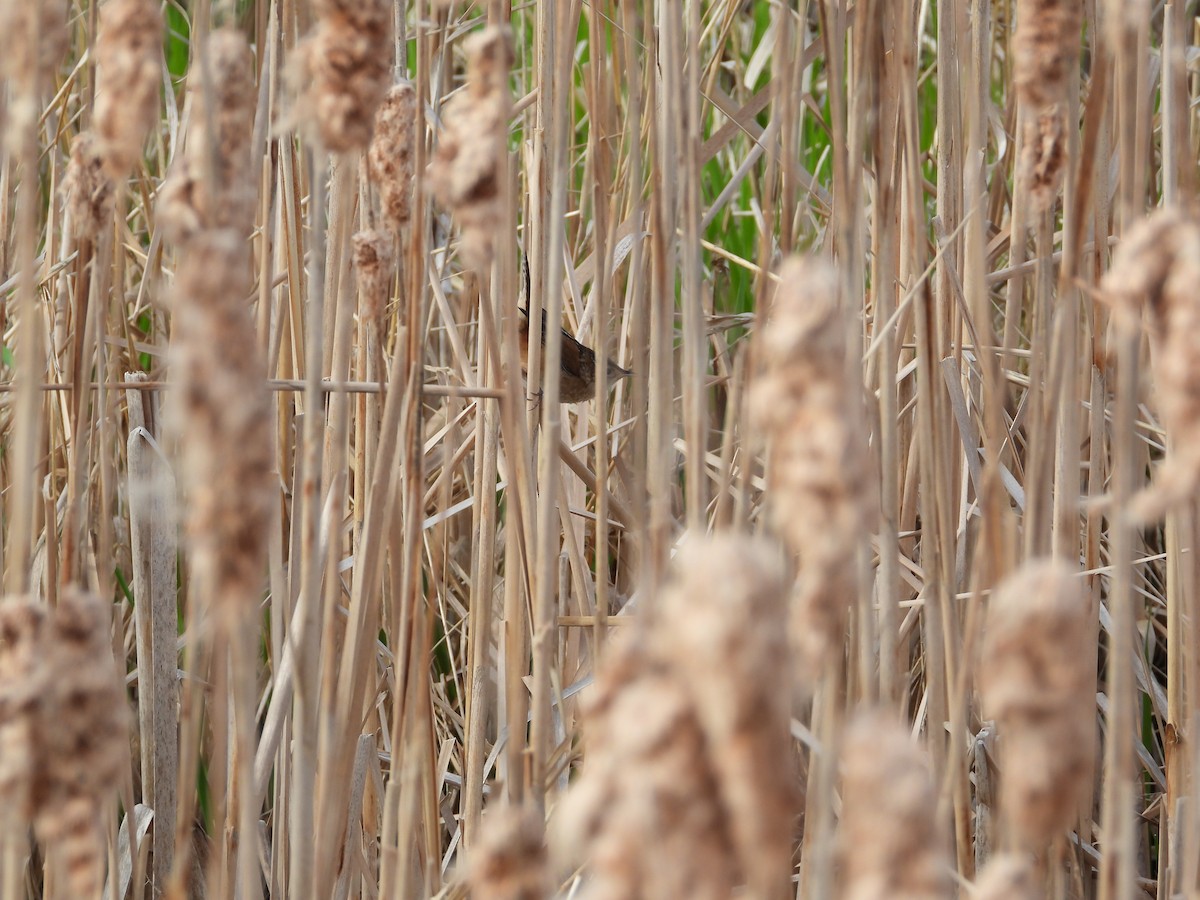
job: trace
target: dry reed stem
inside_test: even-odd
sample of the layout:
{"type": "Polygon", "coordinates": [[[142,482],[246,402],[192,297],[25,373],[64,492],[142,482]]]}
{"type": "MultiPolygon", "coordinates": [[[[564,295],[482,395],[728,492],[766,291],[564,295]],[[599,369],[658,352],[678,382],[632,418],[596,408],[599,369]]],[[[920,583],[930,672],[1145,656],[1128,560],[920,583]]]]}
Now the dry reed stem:
{"type": "Polygon", "coordinates": [[[472,848],[469,875],[471,895],[474,900],[543,900],[550,895],[544,844],[544,824],[534,811],[505,806],[487,811],[482,819],[478,843],[472,848]]]}
{"type": "Polygon", "coordinates": [[[1067,98],[1071,77],[1078,64],[1082,23],[1082,0],[1017,0],[1017,28],[1013,43],[1013,61],[1014,83],[1023,108],[1023,149],[1018,168],[1024,184],[1040,209],[1045,210],[1054,200],[1065,173],[1066,156],[1067,98]]]}
{"type": "Polygon", "coordinates": [[[997,587],[989,606],[980,678],[984,712],[997,721],[1000,746],[1000,809],[1029,849],[1044,848],[1067,829],[1079,813],[1078,806],[1091,775],[1095,759],[1095,673],[1089,665],[1091,603],[1078,572],[1058,559],[1029,562],[997,587]]]}
{"type": "Polygon", "coordinates": [[[751,400],[754,419],[766,434],[771,455],[769,475],[771,517],[774,525],[800,561],[800,580],[789,629],[805,675],[814,680],[834,655],[841,652],[844,621],[855,594],[854,562],[858,545],[870,528],[876,507],[875,488],[868,463],[866,438],[851,412],[860,401],[861,387],[846,380],[847,320],[839,295],[839,275],[828,263],[814,258],[791,257],[780,267],[780,281],[762,337],[765,372],[754,387],[751,400]]]}
{"type": "Polygon", "coordinates": [[[386,309],[392,282],[394,261],[393,238],[377,230],[358,232],[353,236],[354,264],[361,316],[365,321],[378,322],[386,309]]]}
{"type": "Polygon", "coordinates": [[[913,900],[948,900],[952,895],[949,879],[950,863],[943,849],[947,844],[936,816],[936,792],[926,755],[911,739],[907,729],[882,712],[859,716],[847,730],[842,756],[842,813],[838,836],[839,855],[842,863],[842,885],[838,896],[844,900],[883,900],[900,896],[913,900]]]}
{"type": "Polygon", "coordinates": [[[257,98],[251,51],[245,37],[236,29],[224,28],[212,33],[206,44],[206,67],[197,58],[189,75],[188,84],[192,102],[189,134],[183,158],[163,184],[156,209],[169,240],[182,243],[201,229],[229,227],[242,234],[250,233],[257,204],[257,186],[250,148],[257,98]],[[211,104],[205,84],[206,74],[211,77],[211,104]]]}
{"type": "Polygon", "coordinates": [[[314,30],[297,44],[290,64],[289,78],[297,95],[295,114],[331,152],[344,152],[365,148],[371,139],[374,118],[389,86],[392,57],[392,7],[386,0],[318,0],[314,5],[318,19],[314,30]]]}
{"type": "Polygon", "coordinates": [[[368,161],[373,182],[380,195],[383,219],[389,229],[397,235],[410,218],[414,177],[416,129],[420,120],[415,89],[409,81],[391,86],[375,114],[374,132],[368,151],[368,161]]]}
{"type": "Polygon", "coordinates": [[[72,897],[97,897],[104,879],[105,845],[100,816],[127,764],[129,718],[124,689],[112,661],[107,604],[99,598],[73,587],[65,589],[54,612],[25,598],[9,599],[0,605],[0,760],[0,805],[8,815],[34,824],[36,833],[62,867],[72,897]]]}
{"type": "Polygon", "coordinates": [[[157,125],[160,87],[163,21],[159,6],[154,0],[111,0],[101,7],[99,33],[96,42],[96,89],[94,125],[108,173],[116,180],[124,180],[140,157],[147,133],[157,125]]]}
{"type": "Polygon", "coordinates": [[[63,184],[63,192],[67,199],[72,231],[76,237],[95,239],[110,220],[114,203],[115,184],[105,169],[105,158],[94,135],[84,131],[73,140],[71,154],[63,184]]]}
{"type": "Polygon", "coordinates": [[[1119,324],[1126,328],[1135,328],[1144,310],[1151,334],[1151,366],[1157,393],[1157,405],[1171,443],[1165,462],[1160,467],[1151,486],[1135,495],[1127,510],[1139,522],[1147,523],[1160,519],[1169,509],[1191,497],[1200,481],[1200,350],[1195,340],[1200,331],[1200,223],[1192,213],[1167,207],[1136,223],[1119,246],[1111,268],[1100,285],[1114,306],[1119,324]]]}
{"type": "Polygon", "coordinates": [[[790,752],[785,590],[777,553],[751,539],[726,537],[691,539],[679,553],[679,582],[668,588],[653,619],[628,638],[615,638],[586,714],[587,755],[583,773],[562,804],[554,830],[561,858],[589,860],[592,878],[586,889],[587,897],[727,897],[735,885],[744,881],[756,897],[776,896],[787,880],[796,800],[790,752]]]}
{"type": "Polygon", "coordinates": [[[512,37],[508,28],[490,27],[466,41],[468,60],[467,89],[453,98],[446,106],[439,140],[427,173],[429,187],[437,201],[451,211],[461,230],[463,255],[468,264],[477,267],[487,267],[494,253],[496,235],[505,220],[501,202],[501,183],[507,163],[506,130],[508,113],[511,103],[508,86],[508,74],[513,62],[512,37]]]}
{"type": "Polygon", "coordinates": [[[174,293],[173,379],[181,386],[174,396],[171,410],[174,432],[180,437],[181,473],[187,498],[187,532],[203,597],[234,606],[256,602],[263,579],[268,530],[274,508],[272,434],[274,415],[253,322],[246,300],[249,287],[249,262],[245,240],[230,229],[199,232],[189,240],[180,257],[174,293]]]}

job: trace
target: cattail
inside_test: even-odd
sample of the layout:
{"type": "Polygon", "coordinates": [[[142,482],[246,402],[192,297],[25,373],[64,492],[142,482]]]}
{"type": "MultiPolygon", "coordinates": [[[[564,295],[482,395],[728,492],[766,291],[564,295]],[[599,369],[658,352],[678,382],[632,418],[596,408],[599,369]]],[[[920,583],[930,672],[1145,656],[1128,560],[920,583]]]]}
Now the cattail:
{"type": "Polygon", "coordinates": [[[353,236],[354,262],[361,314],[365,321],[379,321],[386,306],[392,281],[393,252],[392,238],[377,230],[369,230],[357,233],[353,236]]]}
{"type": "Polygon", "coordinates": [[[1094,613],[1084,585],[1076,570],[1060,560],[1045,560],[1028,563],[998,586],[989,605],[980,679],[984,713],[996,720],[1001,744],[1000,809],[1030,848],[1044,847],[1069,827],[1078,813],[1078,804],[1091,777],[1095,738],[1095,671],[1089,663],[1094,613]]]}
{"type": "Polygon", "coordinates": [[[1161,518],[1169,508],[1189,498],[1200,485],[1200,384],[1195,374],[1200,368],[1197,338],[1200,333],[1200,221],[1178,209],[1162,209],[1136,224],[1118,246],[1111,271],[1105,275],[1100,287],[1111,300],[1119,323],[1127,328],[1135,327],[1144,309],[1148,314],[1152,353],[1151,366],[1157,391],[1158,409],[1171,442],[1166,460],[1157,473],[1153,485],[1133,498],[1127,512],[1137,521],[1148,522],[1161,518]]]}
{"type": "Polygon", "coordinates": [[[547,873],[543,837],[544,828],[540,817],[527,810],[520,810],[510,806],[489,810],[482,820],[479,840],[471,853],[469,881],[473,900],[543,900],[550,895],[547,873]]]}
{"type": "Polygon", "coordinates": [[[1045,210],[1055,199],[1065,171],[1065,146],[1067,98],[1070,78],[1078,63],[1082,24],[1082,0],[1018,0],[1016,33],[1013,40],[1014,80],[1023,109],[1023,152],[1019,167],[1022,180],[1032,195],[1039,209],[1045,210]]]}
{"type": "Polygon", "coordinates": [[[762,336],[766,371],[754,388],[751,402],[755,420],[766,432],[771,454],[772,521],[800,563],[800,583],[791,621],[791,635],[807,677],[814,678],[841,647],[846,612],[855,597],[855,550],[870,529],[875,503],[868,464],[867,440],[853,411],[861,401],[861,389],[847,377],[847,320],[838,296],[838,274],[828,263],[814,258],[791,257],[780,269],[780,284],[762,336]]]}
{"type": "Polygon", "coordinates": [[[703,734],[687,690],[679,677],[635,639],[630,645],[609,647],[607,663],[597,677],[596,696],[586,712],[587,757],[582,776],[560,805],[553,831],[557,855],[565,861],[587,858],[592,876],[584,892],[585,900],[608,900],[670,897],[727,900],[736,882],[734,851],[717,798],[718,790],[703,734]]]}
{"type": "Polygon", "coordinates": [[[95,239],[102,229],[109,223],[113,207],[115,184],[105,169],[105,158],[94,135],[84,131],[75,138],[63,185],[63,190],[67,198],[72,231],[75,237],[95,239]]]}
{"type": "Polygon", "coordinates": [[[158,3],[153,0],[109,0],[100,10],[99,34],[96,43],[97,74],[94,120],[108,172],[116,180],[124,179],[141,156],[146,135],[157,122],[158,102],[161,77],[163,22],[158,3]]]}
{"type": "Polygon", "coordinates": [[[36,737],[44,695],[43,681],[47,673],[43,666],[44,634],[46,626],[46,608],[23,598],[5,598],[0,604],[0,817],[9,816],[24,821],[32,820],[34,814],[33,787],[38,761],[36,737]]]}
{"type": "Polygon", "coordinates": [[[755,897],[775,896],[787,884],[795,803],[788,732],[787,645],[783,634],[784,584],[777,557],[748,539],[697,540],[681,552],[679,583],[669,588],[654,616],[624,643],[612,645],[597,677],[596,694],[586,710],[586,759],[582,775],[561,805],[553,831],[559,855],[572,862],[585,855],[590,864],[589,898],[727,897],[737,884],[746,883],[755,897]]]}
{"type": "Polygon", "coordinates": [[[69,3],[65,0],[0,0],[0,72],[11,82],[19,82],[35,73],[43,91],[53,86],[54,77],[64,61],[68,44],[67,21],[69,3]],[[37,28],[37,45],[34,53],[29,41],[32,26],[37,28]],[[36,15],[37,23],[31,20],[36,15]]]}
{"type": "Polygon", "coordinates": [[[990,860],[981,873],[975,888],[974,900],[1041,900],[1042,895],[1037,886],[1031,861],[1014,854],[1003,854],[990,860]]]}
{"type": "Polygon", "coordinates": [[[884,900],[901,896],[910,900],[932,900],[953,896],[947,875],[951,869],[943,848],[943,836],[936,818],[937,794],[924,752],[914,744],[906,729],[882,714],[870,714],[857,719],[847,731],[842,758],[842,812],[838,836],[843,882],[839,896],[845,900],[884,900]]]}
{"type": "Polygon", "coordinates": [[[410,220],[414,170],[416,130],[418,115],[416,93],[412,84],[406,80],[390,88],[376,114],[374,130],[368,153],[370,172],[380,196],[384,221],[393,232],[398,232],[410,220]]]}
{"type": "Polygon", "coordinates": [[[103,882],[104,858],[101,811],[127,763],[129,718],[122,684],[112,660],[107,606],[100,598],[69,587],[51,616],[28,600],[8,600],[0,609],[0,752],[0,798],[8,812],[34,824],[37,835],[63,867],[71,896],[96,897],[103,882]]]}
{"type": "Polygon", "coordinates": [[[687,688],[707,743],[732,841],[754,896],[767,897],[788,875],[797,798],[792,790],[790,744],[790,691],[783,687],[790,664],[786,630],[783,626],[787,619],[785,575],[778,551],[750,538],[729,537],[685,543],[676,560],[680,581],[663,594],[651,638],[658,654],[668,660],[687,688]]]}
{"type": "Polygon", "coordinates": [[[183,241],[201,228],[229,227],[247,235],[253,226],[257,189],[250,149],[257,100],[251,52],[245,37],[237,29],[225,28],[212,33],[206,44],[207,70],[196,64],[189,75],[189,87],[193,100],[187,145],[182,160],[163,185],[157,207],[159,218],[172,240],[183,241]],[[206,70],[210,77],[211,104],[203,75],[206,70]]]}
{"type": "Polygon", "coordinates": [[[387,91],[393,57],[392,36],[392,5],[384,0],[317,0],[315,9],[318,19],[314,30],[297,45],[289,74],[298,94],[296,112],[302,121],[314,127],[316,135],[329,150],[339,152],[365,148],[370,140],[375,114],[387,91]]]}
{"type": "Polygon", "coordinates": [[[505,223],[501,188],[507,157],[507,120],[511,103],[508,87],[508,74],[513,61],[510,30],[500,27],[490,27],[466,41],[468,65],[466,90],[452,99],[444,110],[442,131],[428,171],[428,183],[435,198],[453,214],[461,230],[463,255],[469,265],[486,267],[493,257],[495,237],[505,223]]]}
{"type": "Polygon", "coordinates": [[[189,240],[176,274],[172,362],[180,388],[173,401],[173,428],[180,439],[181,465],[188,497],[187,530],[203,596],[213,598],[230,611],[257,600],[265,564],[266,539],[273,505],[272,408],[253,322],[246,300],[250,280],[245,240],[229,229],[199,232],[189,240]]]}

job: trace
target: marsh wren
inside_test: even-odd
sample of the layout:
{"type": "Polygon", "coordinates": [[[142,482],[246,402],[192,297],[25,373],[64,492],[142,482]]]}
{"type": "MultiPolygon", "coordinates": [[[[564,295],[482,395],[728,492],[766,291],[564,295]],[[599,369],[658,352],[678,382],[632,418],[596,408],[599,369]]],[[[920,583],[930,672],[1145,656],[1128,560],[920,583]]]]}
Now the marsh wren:
{"type": "MultiPolygon", "coordinates": [[[[596,354],[592,349],[580,343],[562,328],[561,347],[560,388],[559,400],[563,403],[577,403],[592,399],[595,393],[596,373],[596,354]]],[[[528,373],[529,339],[530,324],[528,306],[530,291],[528,262],[523,260],[526,306],[518,308],[522,314],[519,324],[520,347],[522,372],[528,373]]],[[[607,378],[610,389],[616,381],[634,374],[629,370],[625,369],[609,358],[607,362],[607,378]]],[[[541,345],[545,346],[548,324],[545,309],[542,314],[541,345]]]]}

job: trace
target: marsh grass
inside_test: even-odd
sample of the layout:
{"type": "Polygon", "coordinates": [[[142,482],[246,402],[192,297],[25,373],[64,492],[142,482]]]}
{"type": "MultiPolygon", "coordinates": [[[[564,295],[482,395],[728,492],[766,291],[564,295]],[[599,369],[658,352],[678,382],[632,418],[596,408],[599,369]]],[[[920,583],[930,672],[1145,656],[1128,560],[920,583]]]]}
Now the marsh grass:
{"type": "Polygon", "coordinates": [[[1,1],[4,148],[0,169],[0,513],[5,604],[0,616],[0,788],[23,801],[0,811],[0,900],[88,895],[105,870],[108,897],[465,897],[726,895],[885,898],[907,885],[924,895],[1096,897],[1193,896],[1200,888],[1200,720],[1194,356],[1197,27],[1195,4],[1050,0],[891,2],[343,2],[1,1]],[[526,384],[517,352],[522,253],[530,264],[530,307],[635,374],[570,407],[557,404],[561,333],[532,348],[526,384]],[[34,665],[17,622],[61,620],[81,597],[99,597],[104,622],[34,665]],[[1029,747],[1075,775],[1044,817],[1019,808],[1029,747]],[[1053,640],[1055,603],[1028,587],[1009,605],[1000,584],[1031,585],[1049,556],[1072,609],[1069,644],[1053,640]],[[90,768],[83,752],[125,721],[97,687],[124,675],[131,739],[90,768]],[[820,347],[776,329],[818,302],[831,311],[820,347]],[[232,83],[224,62],[245,53],[230,29],[247,38],[253,65],[232,83]],[[29,792],[68,780],[61,809],[29,792]],[[1070,679],[1043,671],[1065,653],[1070,679]],[[996,650],[1006,620],[1019,638],[996,650]]]}

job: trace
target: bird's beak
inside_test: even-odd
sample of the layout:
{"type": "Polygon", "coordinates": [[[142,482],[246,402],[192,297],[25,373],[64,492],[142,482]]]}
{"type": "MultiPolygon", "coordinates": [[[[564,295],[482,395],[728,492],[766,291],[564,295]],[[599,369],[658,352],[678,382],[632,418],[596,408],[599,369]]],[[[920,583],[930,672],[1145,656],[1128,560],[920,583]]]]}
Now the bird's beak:
{"type": "Polygon", "coordinates": [[[633,375],[632,371],[625,369],[609,358],[607,362],[607,376],[610,384],[621,379],[633,375]]]}

